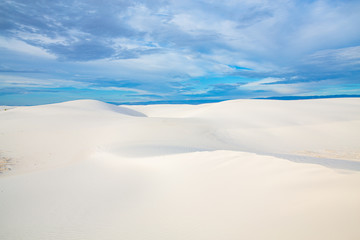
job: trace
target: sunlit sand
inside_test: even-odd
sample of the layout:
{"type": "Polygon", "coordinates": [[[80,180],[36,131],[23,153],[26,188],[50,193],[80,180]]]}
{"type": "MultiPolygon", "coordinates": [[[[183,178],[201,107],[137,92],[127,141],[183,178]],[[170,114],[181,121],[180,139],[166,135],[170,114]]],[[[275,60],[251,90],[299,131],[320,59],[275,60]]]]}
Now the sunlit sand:
{"type": "Polygon", "coordinates": [[[83,100],[31,107],[18,107],[0,112],[0,239],[88,239],[140,239],[167,240],[171,239],[204,240],[272,239],[355,240],[360,239],[360,99],[335,99],[290,101],[254,100],[238,100],[199,105],[173,105],[117,106],[93,100],[83,100]]]}

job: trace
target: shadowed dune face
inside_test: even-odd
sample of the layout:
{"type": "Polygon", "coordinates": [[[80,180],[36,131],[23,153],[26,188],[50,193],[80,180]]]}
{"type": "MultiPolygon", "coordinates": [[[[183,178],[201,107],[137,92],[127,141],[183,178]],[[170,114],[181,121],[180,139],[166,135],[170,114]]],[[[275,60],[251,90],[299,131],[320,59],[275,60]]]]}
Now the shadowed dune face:
{"type": "Polygon", "coordinates": [[[228,144],[223,141],[220,133],[205,121],[193,119],[157,118],[148,118],[145,114],[127,107],[113,105],[91,100],[84,100],[57,104],[29,107],[19,107],[8,112],[1,119],[0,131],[3,137],[1,138],[3,149],[21,162],[17,168],[34,169],[72,162],[84,159],[99,149],[106,149],[117,152],[121,156],[148,156],[205,150],[228,149],[228,144]]]}
{"type": "Polygon", "coordinates": [[[38,168],[67,163],[84,159],[100,148],[115,152],[120,156],[140,157],[187,152],[217,150],[232,150],[247,151],[262,154],[304,155],[314,157],[359,160],[360,124],[360,101],[356,99],[328,99],[323,100],[289,101],[250,100],[238,100],[212,104],[192,105],[117,106],[93,100],[80,100],[62,103],[30,107],[19,107],[1,113],[0,138],[2,150],[20,162],[17,169],[38,168]]]}
{"type": "Polygon", "coordinates": [[[355,160],[360,160],[360,134],[360,99],[323,99],[320,100],[284,101],[264,100],[235,100],[218,103],[193,106],[186,105],[142,106],[129,106],[134,109],[145,113],[151,117],[165,117],[201,120],[214,127],[231,149],[261,153],[292,154],[316,157],[355,160]]]}

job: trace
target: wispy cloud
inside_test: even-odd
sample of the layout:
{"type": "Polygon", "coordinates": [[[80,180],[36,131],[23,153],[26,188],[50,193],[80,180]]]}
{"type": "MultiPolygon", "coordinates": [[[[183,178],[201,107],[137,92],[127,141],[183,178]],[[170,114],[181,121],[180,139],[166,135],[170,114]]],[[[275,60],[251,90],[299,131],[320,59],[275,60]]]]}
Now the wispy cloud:
{"type": "Polygon", "coordinates": [[[314,53],[308,56],[307,60],[307,64],[314,64],[320,66],[324,68],[328,67],[329,68],[338,70],[343,68],[356,70],[360,69],[360,46],[356,46],[354,47],[348,47],[344,48],[332,49],[321,50],[314,53]]]}
{"type": "Polygon", "coordinates": [[[81,82],[68,80],[56,79],[47,79],[33,78],[17,76],[0,74],[0,87],[4,88],[17,86],[15,87],[24,87],[22,88],[29,87],[51,88],[52,88],[76,86],[80,87],[84,87],[85,86],[81,82]]]}

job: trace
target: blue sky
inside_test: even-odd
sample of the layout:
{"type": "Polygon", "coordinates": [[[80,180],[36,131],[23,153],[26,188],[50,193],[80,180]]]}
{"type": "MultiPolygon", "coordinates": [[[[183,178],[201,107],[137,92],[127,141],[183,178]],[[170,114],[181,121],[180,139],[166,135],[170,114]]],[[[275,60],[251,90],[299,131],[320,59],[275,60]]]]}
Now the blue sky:
{"type": "Polygon", "coordinates": [[[226,1],[200,0],[150,0],[128,1],[65,0],[59,1],[41,0],[1,0],[0,5],[0,104],[9,105],[41,104],[86,98],[96,99],[108,102],[129,102],[207,100],[288,96],[335,95],[360,95],[360,1],[356,0],[292,0],[230,0],[226,1]]]}

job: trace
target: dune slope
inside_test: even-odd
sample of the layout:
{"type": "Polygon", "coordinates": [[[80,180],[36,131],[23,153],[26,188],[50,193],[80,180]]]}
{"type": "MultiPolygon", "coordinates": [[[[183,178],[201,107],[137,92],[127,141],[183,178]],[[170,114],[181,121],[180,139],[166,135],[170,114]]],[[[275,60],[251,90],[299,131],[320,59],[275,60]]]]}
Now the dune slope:
{"type": "Polygon", "coordinates": [[[2,165],[0,177],[0,239],[197,239],[257,239],[360,239],[360,170],[359,166],[360,140],[360,99],[328,99],[323,100],[289,101],[241,100],[199,105],[116,106],[92,100],[83,100],[32,107],[20,107],[0,112],[0,161],[2,165]]]}

